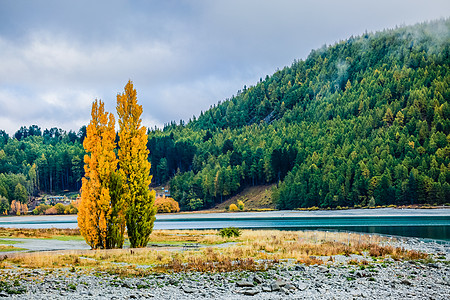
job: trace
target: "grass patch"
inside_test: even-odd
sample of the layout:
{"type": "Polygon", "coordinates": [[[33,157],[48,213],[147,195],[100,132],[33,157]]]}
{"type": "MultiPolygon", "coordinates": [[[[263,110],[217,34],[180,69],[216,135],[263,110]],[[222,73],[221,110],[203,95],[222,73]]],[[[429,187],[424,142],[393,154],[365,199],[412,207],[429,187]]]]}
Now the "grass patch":
{"type": "Polygon", "coordinates": [[[183,246],[187,244],[189,245],[190,244],[201,245],[195,242],[190,241],[186,242],[178,241],[171,241],[167,240],[169,241],[152,242],[152,241],[147,245],[150,247],[155,246],[159,247],[164,246],[183,246]]]}
{"type": "Polygon", "coordinates": [[[1,292],[5,292],[10,295],[13,295],[22,294],[26,292],[26,289],[20,285],[21,284],[17,281],[14,282],[14,284],[11,284],[7,282],[1,281],[0,282],[0,290],[1,292]]]}
{"type": "Polygon", "coordinates": [[[22,243],[22,241],[18,241],[8,240],[0,239],[0,245],[12,245],[22,243]]]}
{"type": "Polygon", "coordinates": [[[10,245],[0,245],[0,252],[5,252],[16,251],[29,250],[27,249],[21,248],[12,246],[10,245]]]}
{"type": "Polygon", "coordinates": [[[50,238],[48,239],[53,239],[63,241],[84,241],[84,239],[81,235],[75,236],[77,235],[73,235],[69,236],[65,235],[60,236],[56,235],[57,236],[53,236],[50,238]]]}
{"type": "MultiPolygon", "coordinates": [[[[268,269],[283,261],[295,262],[310,265],[322,264],[330,257],[336,255],[346,255],[368,253],[375,258],[392,257],[397,260],[427,260],[428,254],[384,245],[387,240],[383,238],[356,234],[353,236],[346,233],[311,231],[244,230],[239,237],[221,237],[218,230],[156,230],[151,234],[149,245],[173,246],[177,247],[193,243],[211,246],[199,248],[187,248],[183,247],[183,251],[171,251],[165,248],[120,249],[76,251],[62,253],[48,253],[42,252],[21,254],[9,257],[2,261],[3,267],[12,266],[18,266],[32,268],[92,268],[96,270],[102,270],[122,276],[144,276],[153,272],[181,272],[188,271],[211,272],[225,272],[237,270],[259,271],[268,269]],[[235,242],[231,245],[220,246],[228,242],[235,242]]],[[[366,260],[358,261],[352,259],[351,264],[362,266],[370,268],[366,260]]],[[[80,235],[61,236],[57,239],[67,240],[82,239],[80,235]]]]}
{"type": "Polygon", "coordinates": [[[56,228],[38,229],[11,228],[0,228],[0,237],[28,238],[53,238],[56,236],[80,236],[79,229],[60,229],[56,228]]]}

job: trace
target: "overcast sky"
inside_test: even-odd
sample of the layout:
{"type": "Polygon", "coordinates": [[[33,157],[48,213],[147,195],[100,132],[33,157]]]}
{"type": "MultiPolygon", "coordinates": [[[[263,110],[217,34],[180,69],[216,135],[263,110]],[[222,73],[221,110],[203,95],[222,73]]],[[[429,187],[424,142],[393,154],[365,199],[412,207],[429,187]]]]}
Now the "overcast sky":
{"type": "Polygon", "coordinates": [[[290,65],[296,59],[305,59],[311,50],[366,32],[371,32],[450,16],[450,0],[381,0],[375,1],[353,0],[275,0],[252,0],[130,1],[0,0],[0,128],[11,135],[22,126],[37,125],[44,129],[54,127],[77,131],[81,126],[89,123],[91,104],[94,99],[103,99],[109,112],[115,112],[116,96],[131,78],[138,93],[138,102],[143,105],[143,120],[146,127],[160,126],[172,120],[188,119],[206,110],[213,104],[230,97],[245,85],[249,86],[280,68],[290,65]]]}

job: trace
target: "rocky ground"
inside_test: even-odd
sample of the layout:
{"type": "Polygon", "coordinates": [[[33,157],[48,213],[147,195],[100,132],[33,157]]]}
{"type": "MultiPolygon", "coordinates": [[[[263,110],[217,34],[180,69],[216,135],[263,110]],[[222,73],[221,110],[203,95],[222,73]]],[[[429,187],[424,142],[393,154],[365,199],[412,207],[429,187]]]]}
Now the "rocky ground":
{"type": "Polygon", "coordinates": [[[442,262],[395,262],[388,260],[363,266],[333,263],[329,265],[312,266],[296,265],[260,272],[237,272],[218,274],[189,273],[165,274],[156,274],[141,278],[123,278],[105,273],[95,272],[87,273],[78,271],[62,270],[49,271],[43,270],[1,270],[0,274],[3,287],[0,297],[15,299],[138,299],[146,298],[165,299],[283,299],[356,299],[360,298],[373,299],[450,299],[450,266],[442,262]]]}
{"type": "Polygon", "coordinates": [[[141,278],[121,277],[103,272],[75,269],[35,270],[19,268],[0,270],[0,298],[19,299],[180,299],[392,299],[450,299],[450,269],[448,248],[432,243],[424,243],[416,239],[401,240],[401,246],[433,254],[429,259],[417,261],[395,261],[389,258],[374,260],[366,256],[334,256],[332,262],[325,258],[325,264],[321,265],[309,266],[287,262],[281,263],[274,269],[256,272],[234,272],[217,274],[197,273],[154,274],[141,278]],[[353,264],[352,262],[367,260],[367,264],[353,264]]]}

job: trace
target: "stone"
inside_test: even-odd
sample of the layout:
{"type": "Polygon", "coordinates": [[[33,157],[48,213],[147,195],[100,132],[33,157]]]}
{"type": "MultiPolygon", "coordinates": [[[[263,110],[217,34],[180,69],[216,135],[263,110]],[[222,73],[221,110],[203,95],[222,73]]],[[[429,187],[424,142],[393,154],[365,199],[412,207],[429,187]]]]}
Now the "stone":
{"type": "Polygon", "coordinates": [[[184,286],[182,288],[185,293],[194,293],[196,290],[192,288],[184,286]]]}
{"type": "Polygon", "coordinates": [[[288,283],[282,279],[277,279],[276,282],[278,285],[278,286],[283,287],[288,283]]]}
{"type": "Polygon", "coordinates": [[[9,295],[8,294],[4,292],[0,292],[0,297],[9,297],[9,295]]]}
{"type": "Polygon", "coordinates": [[[405,279],[401,281],[401,285],[402,284],[411,286],[412,284],[409,280],[405,279]]]}
{"type": "Polygon", "coordinates": [[[278,285],[276,281],[272,282],[270,286],[272,292],[273,291],[278,291],[280,290],[280,286],[278,285]]]}
{"type": "Polygon", "coordinates": [[[302,265],[296,265],[294,268],[295,271],[304,271],[307,269],[302,265]]]}
{"type": "Polygon", "coordinates": [[[270,287],[266,286],[262,286],[262,291],[265,292],[271,292],[272,290],[270,287]]]}
{"type": "Polygon", "coordinates": [[[236,286],[241,287],[253,287],[255,286],[253,282],[248,281],[244,279],[242,280],[241,280],[237,282],[236,281],[236,286]]]}
{"type": "Polygon", "coordinates": [[[257,284],[261,284],[263,282],[263,278],[261,276],[257,275],[255,275],[253,279],[253,281],[257,283],[257,284]]]}
{"type": "Polygon", "coordinates": [[[427,266],[433,268],[439,269],[440,267],[438,264],[434,263],[428,263],[427,266]]]}
{"type": "Polygon", "coordinates": [[[133,288],[133,284],[127,281],[123,281],[122,283],[122,287],[128,288],[132,289],[130,288],[133,288]]]}
{"type": "Polygon", "coordinates": [[[368,277],[371,275],[364,271],[358,271],[355,273],[356,277],[360,277],[360,278],[364,277],[368,277]]]}
{"type": "Polygon", "coordinates": [[[318,267],[317,265],[317,270],[320,272],[325,273],[329,271],[328,268],[320,265],[318,267]]]}
{"type": "Polygon", "coordinates": [[[242,291],[243,294],[246,295],[253,296],[259,293],[260,291],[254,288],[250,288],[252,289],[247,289],[242,291]]]}
{"type": "Polygon", "coordinates": [[[288,283],[283,287],[286,288],[288,290],[294,290],[298,289],[293,285],[294,284],[288,283]]]}
{"type": "Polygon", "coordinates": [[[284,287],[282,287],[280,288],[281,292],[286,293],[284,294],[289,295],[289,290],[284,287]]]}
{"type": "Polygon", "coordinates": [[[309,285],[309,284],[303,282],[299,282],[301,283],[297,283],[299,284],[297,285],[299,290],[303,291],[307,289],[308,289],[309,285]]]}

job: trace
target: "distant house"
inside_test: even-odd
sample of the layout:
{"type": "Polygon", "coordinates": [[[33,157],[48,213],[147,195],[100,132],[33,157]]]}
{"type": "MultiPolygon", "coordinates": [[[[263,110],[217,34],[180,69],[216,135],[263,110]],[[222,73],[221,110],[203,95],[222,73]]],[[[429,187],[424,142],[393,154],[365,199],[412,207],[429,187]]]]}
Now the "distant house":
{"type": "Polygon", "coordinates": [[[164,187],[159,188],[155,189],[156,194],[156,198],[169,197],[170,197],[170,193],[169,190],[164,187]]]}

